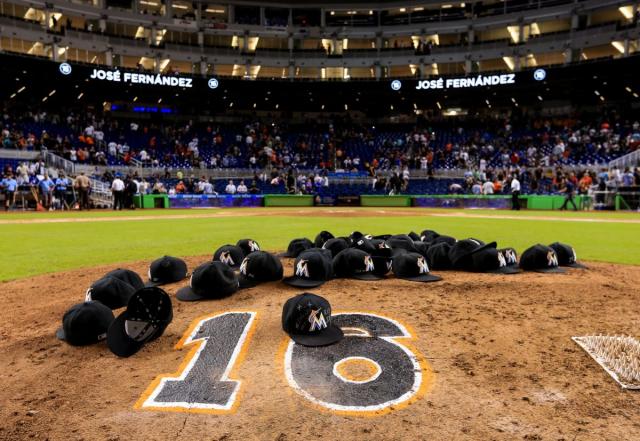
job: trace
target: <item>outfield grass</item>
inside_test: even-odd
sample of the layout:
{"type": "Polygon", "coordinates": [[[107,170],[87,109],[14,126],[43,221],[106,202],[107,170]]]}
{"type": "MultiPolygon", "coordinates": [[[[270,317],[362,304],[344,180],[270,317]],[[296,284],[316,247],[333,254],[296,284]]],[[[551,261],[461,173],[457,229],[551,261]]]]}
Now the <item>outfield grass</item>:
{"type": "MultiPolygon", "coordinates": [[[[153,219],[133,221],[0,224],[0,253],[2,260],[0,267],[0,280],[7,280],[39,274],[120,262],[124,263],[144,259],[150,260],[165,254],[180,256],[211,254],[218,246],[247,237],[257,240],[264,250],[284,250],[291,238],[306,236],[312,239],[321,230],[326,229],[337,235],[345,235],[356,229],[373,234],[419,232],[424,229],[430,229],[459,238],[474,237],[487,241],[497,240],[499,246],[512,246],[520,253],[529,246],[538,242],[546,244],[557,240],[573,245],[580,259],[632,264],[640,264],[640,223],[579,222],[532,219],[464,218],[464,214],[514,215],[514,212],[499,212],[487,210],[468,210],[460,217],[431,217],[422,215],[397,217],[376,216],[376,209],[366,210],[372,216],[356,217],[316,217],[295,215],[300,209],[291,209],[291,215],[179,219],[153,219]]],[[[50,213],[11,214],[0,216],[0,220],[60,218],[71,217],[152,216],[212,213],[211,210],[139,210],[134,212],[50,213]]],[[[581,217],[640,220],[640,215],[632,213],[596,213],[520,212],[516,216],[581,217]]],[[[394,208],[381,209],[389,213],[394,208]]]]}

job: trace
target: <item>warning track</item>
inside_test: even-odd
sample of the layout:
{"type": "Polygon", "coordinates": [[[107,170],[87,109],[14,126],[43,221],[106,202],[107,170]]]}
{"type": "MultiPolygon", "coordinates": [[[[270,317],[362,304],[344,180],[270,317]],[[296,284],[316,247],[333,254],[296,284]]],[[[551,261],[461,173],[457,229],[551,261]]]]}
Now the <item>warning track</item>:
{"type": "MultiPolygon", "coordinates": [[[[479,219],[573,222],[602,223],[640,224],[640,215],[637,219],[611,218],[598,216],[590,217],[566,217],[527,215],[511,215],[498,213],[494,214],[485,214],[454,211],[448,213],[440,211],[433,211],[416,208],[412,209],[400,209],[322,208],[298,209],[280,209],[261,208],[257,209],[226,209],[209,213],[177,214],[166,214],[156,215],[152,214],[87,217],[75,217],[11,219],[11,214],[0,220],[0,225],[17,224],[81,223],[94,222],[114,222],[160,220],[201,219],[216,218],[268,216],[299,216],[322,217],[409,217],[413,216],[430,217],[445,217],[479,219]]],[[[104,211],[95,211],[100,214],[109,213],[104,211]]]]}

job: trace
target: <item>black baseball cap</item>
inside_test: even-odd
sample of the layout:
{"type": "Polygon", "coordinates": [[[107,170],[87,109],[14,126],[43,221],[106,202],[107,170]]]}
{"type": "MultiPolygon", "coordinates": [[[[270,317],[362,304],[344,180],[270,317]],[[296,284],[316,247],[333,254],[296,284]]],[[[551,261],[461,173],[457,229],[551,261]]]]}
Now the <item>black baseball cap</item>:
{"type": "Polygon", "coordinates": [[[420,237],[422,241],[430,243],[434,241],[436,238],[440,236],[440,234],[433,230],[424,230],[420,233],[420,237]]]}
{"type": "Polygon", "coordinates": [[[335,238],[333,234],[327,231],[323,230],[315,237],[314,243],[315,247],[320,248],[322,248],[325,242],[326,242],[330,239],[331,239],[335,238]]]}
{"type": "Polygon", "coordinates": [[[87,301],[87,302],[76,304],[66,311],[62,320],[62,327],[56,331],[56,337],[74,346],[80,346],[92,344],[104,340],[107,336],[107,330],[115,318],[111,309],[102,303],[95,301],[87,301]]]}
{"type": "Polygon", "coordinates": [[[135,272],[131,270],[118,268],[107,273],[104,277],[114,277],[127,283],[132,286],[137,290],[143,288],[145,285],[141,277],[135,272]]]}
{"type": "Polygon", "coordinates": [[[118,309],[126,306],[130,298],[140,287],[135,287],[124,281],[116,277],[110,276],[104,276],[92,284],[86,292],[85,301],[97,301],[111,309],[118,309]]]}
{"type": "Polygon", "coordinates": [[[395,235],[386,240],[386,244],[393,249],[398,249],[405,250],[411,252],[417,252],[417,250],[412,239],[407,235],[401,234],[403,235],[395,235]]]}
{"type": "Polygon", "coordinates": [[[518,256],[516,250],[513,248],[509,247],[507,248],[499,249],[498,251],[502,254],[505,259],[506,260],[507,266],[518,266],[518,256]]]}
{"type": "Polygon", "coordinates": [[[352,248],[354,248],[359,249],[368,253],[372,253],[376,248],[376,246],[373,241],[364,237],[361,237],[353,242],[352,244],[352,248]]]}
{"type": "Polygon", "coordinates": [[[452,265],[451,261],[449,257],[449,252],[451,248],[451,245],[445,242],[441,242],[443,243],[434,244],[429,247],[426,253],[427,260],[431,268],[438,270],[448,270],[452,269],[452,265]]]}
{"type": "Polygon", "coordinates": [[[413,241],[420,241],[421,239],[421,238],[418,234],[413,231],[412,231],[407,234],[413,241]]]}
{"type": "Polygon", "coordinates": [[[431,242],[432,245],[440,243],[446,243],[452,246],[458,241],[453,236],[441,235],[437,237],[431,242]]]}
{"type": "Polygon", "coordinates": [[[244,253],[245,257],[251,253],[256,251],[260,251],[260,247],[259,245],[255,240],[251,239],[242,239],[237,242],[236,246],[240,247],[244,253]]]}
{"type": "Polygon", "coordinates": [[[516,274],[522,271],[515,266],[510,265],[502,252],[494,248],[488,247],[472,254],[472,264],[471,269],[476,272],[488,273],[511,274],[516,274]]]}
{"type": "Polygon", "coordinates": [[[334,344],[342,340],[344,336],[343,331],[331,322],[331,306],[328,301],[324,298],[311,293],[302,293],[286,301],[283,307],[282,320],[282,328],[296,344],[313,347],[334,344]]]}
{"type": "Polygon", "coordinates": [[[333,270],[335,277],[344,278],[353,278],[363,280],[379,280],[384,277],[374,273],[374,263],[371,255],[361,250],[353,248],[347,248],[336,255],[333,259],[333,270]]]}
{"type": "Polygon", "coordinates": [[[520,268],[526,271],[531,271],[547,273],[563,273],[566,271],[558,266],[558,258],[556,252],[551,248],[541,244],[536,244],[523,252],[519,261],[520,268]]]}
{"type": "Polygon", "coordinates": [[[453,269],[468,270],[472,270],[472,254],[480,251],[486,248],[495,248],[497,244],[494,242],[487,244],[482,241],[477,239],[470,238],[468,239],[460,240],[453,244],[449,252],[449,256],[453,269]]]}
{"type": "Polygon", "coordinates": [[[310,288],[319,286],[331,279],[333,272],[331,258],[326,256],[325,253],[304,251],[296,258],[294,266],[294,275],[283,279],[283,282],[294,287],[305,288],[310,288]]]}
{"type": "Polygon", "coordinates": [[[110,350],[116,355],[122,357],[128,357],[138,352],[144,344],[160,337],[173,318],[171,299],[165,291],[158,287],[146,287],[137,291],[130,299],[126,309],[110,325],[107,334],[107,343],[110,350]]]}
{"type": "Polygon", "coordinates": [[[277,256],[282,257],[286,257],[295,258],[302,252],[315,246],[312,241],[307,238],[298,238],[292,240],[289,244],[286,252],[282,253],[277,256]]]}
{"type": "Polygon", "coordinates": [[[227,244],[222,246],[215,251],[213,257],[213,261],[219,261],[225,264],[234,269],[237,269],[240,265],[245,256],[243,251],[240,247],[232,245],[227,244]]]}
{"type": "Polygon", "coordinates": [[[409,252],[394,256],[392,267],[396,277],[407,280],[421,282],[432,282],[442,280],[442,278],[438,276],[430,274],[430,272],[426,258],[418,253],[409,252]]]}
{"type": "Polygon", "coordinates": [[[327,249],[331,251],[332,257],[335,257],[337,254],[345,249],[349,248],[350,244],[347,238],[341,237],[333,238],[326,241],[322,246],[322,248],[327,249]]]}
{"type": "Polygon", "coordinates": [[[187,266],[184,260],[170,256],[164,256],[153,261],[148,270],[149,282],[147,282],[147,286],[156,286],[173,283],[180,281],[187,277],[187,266]]]}
{"type": "Polygon", "coordinates": [[[559,266],[564,266],[576,268],[586,269],[587,267],[582,264],[577,262],[577,256],[574,248],[567,244],[556,242],[553,243],[548,246],[553,249],[556,253],[558,258],[558,262],[559,266]]]}
{"type": "Polygon", "coordinates": [[[380,248],[376,248],[371,254],[371,258],[374,266],[373,273],[380,276],[384,276],[391,271],[392,267],[393,255],[393,250],[385,245],[385,246],[380,248]]]}
{"type": "Polygon", "coordinates": [[[217,299],[226,297],[236,292],[239,288],[239,282],[236,274],[231,267],[226,264],[219,261],[213,261],[204,263],[196,268],[191,275],[189,286],[184,287],[177,291],[176,296],[179,300],[186,301],[192,301],[210,299],[217,299]]]}
{"type": "Polygon", "coordinates": [[[420,241],[414,241],[414,247],[416,248],[416,252],[426,257],[428,249],[429,249],[430,245],[431,244],[426,242],[420,241]]]}
{"type": "Polygon", "coordinates": [[[255,251],[246,256],[240,266],[240,273],[239,278],[240,288],[247,288],[255,286],[260,283],[281,280],[283,277],[283,267],[279,259],[274,255],[264,251],[255,251]]]}

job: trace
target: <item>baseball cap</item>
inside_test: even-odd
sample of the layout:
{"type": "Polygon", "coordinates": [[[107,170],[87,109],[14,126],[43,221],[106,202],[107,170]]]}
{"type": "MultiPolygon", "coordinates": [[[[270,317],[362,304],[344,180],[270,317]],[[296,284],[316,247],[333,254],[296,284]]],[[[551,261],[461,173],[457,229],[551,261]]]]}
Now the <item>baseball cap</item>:
{"type": "Polygon", "coordinates": [[[402,235],[395,235],[386,240],[386,244],[393,249],[400,249],[412,252],[417,252],[415,247],[414,242],[408,235],[400,234],[402,235]]]}
{"type": "Polygon", "coordinates": [[[449,252],[451,248],[450,244],[442,242],[444,243],[435,244],[429,247],[427,251],[426,255],[428,262],[433,269],[440,270],[448,270],[452,269],[452,265],[449,256],[449,252]]]}
{"type": "Polygon", "coordinates": [[[373,242],[373,241],[364,237],[362,237],[353,242],[352,247],[353,248],[359,249],[368,253],[372,253],[376,248],[376,246],[373,242]]]}
{"type": "Polygon", "coordinates": [[[56,337],[74,346],[81,346],[96,343],[106,338],[108,329],[114,318],[112,310],[102,303],[95,301],[88,301],[74,305],[64,313],[62,320],[62,327],[56,331],[56,337]]]}
{"type": "Polygon", "coordinates": [[[433,230],[424,230],[420,233],[420,237],[422,241],[432,243],[438,236],[439,238],[440,234],[433,230]]]}
{"type": "Polygon", "coordinates": [[[556,253],[558,258],[558,262],[559,266],[566,266],[576,268],[586,269],[587,267],[582,264],[577,262],[577,256],[574,248],[567,244],[556,242],[553,243],[548,246],[553,249],[556,253]]]}
{"type": "Polygon", "coordinates": [[[371,255],[361,250],[353,248],[348,248],[337,254],[333,259],[333,272],[336,277],[347,278],[353,278],[363,280],[379,280],[384,277],[374,273],[374,263],[371,255]]]}
{"type": "Polygon", "coordinates": [[[413,231],[412,231],[407,234],[413,241],[420,241],[421,239],[421,238],[418,234],[413,231]]]}
{"type": "Polygon", "coordinates": [[[147,282],[147,286],[157,286],[177,282],[187,277],[187,265],[182,259],[170,256],[164,256],[153,261],[148,269],[149,282],[147,282]]]}
{"type": "Polygon", "coordinates": [[[114,277],[127,283],[135,288],[136,290],[144,287],[144,283],[142,279],[136,272],[126,269],[118,268],[107,273],[104,277],[114,277]]]}
{"type": "Polygon", "coordinates": [[[315,237],[314,243],[315,247],[319,248],[323,247],[324,243],[328,241],[329,239],[333,239],[334,235],[331,233],[327,231],[323,230],[315,237]]]}
{"type": "Polygon", "coordinates": [[[449,254],[453,269],[470,270],[472,266],[472,254],[487,248],[495,248],[497,244],[493,242],[486,244],[482,241],[477,239],[470,238],[458,241],[451,246],[449,254]]]}
{"type": "Polygon", "coordinates": [[[255,286],[260,283],[281,280],[283,277],[283,268],[281,262],[276,256],[264,251],[255,251],[246,256],[240,266],[240,273],[239,278],[240,288],[247,288],[255,286]]]}
{"type": "Polygon", "coordinates": [[[117,309],[126,306],[131,296],[139,287],[137,288],[118,278],[111,276],[104,276],[92,284],[86,292],[85,301],[97,301],[111,309],[117,309]]]}
{"type": "Polygon", "coordinates": [[[219,261],[213,261],[204,263],[196,268],[191,275],[189,286],[184,287],[177,291],[176,296],[179,300],[186,301],[192,301],[210,299],[217,299],[226,297],[236,292],[239,288],[239,282],[236,274],[231,267],[224,263],[219,261]]]}
{"type": "Polygon", "coordinates": [[[345,249],[349,248],[349,242],[346,238],[342,237],[334,238],[328,240],[323,244],[322,248],[330,250],[332,254],[332,257],[335,257],[337,254],[345,249]]]}
{"type": "Polygon", "coordinates": [[[376,240],[381,240],[385,241],[392,237],[392,235],[390,234],[380,234],[382,235],[377,235],[373,236],[373,239],[376,240]]]}
{"type": "Polygon", "coordinates": [[[277,256],[282,257],[289,257],[294,258],[298,256],[301,252],[314,246],[313,242],[312,242],[307,238],[298,238],[292,240],[289,244],[286,252],[282,253],[277,256]]]}
{"type": "Polygon", "coordinates": [[[417,253],[407,252],[407,253],[396,255],[393,260],[392,268],[396,277],[407,280],[421,282],[432,282],[442,280],[441,277],[431,274],[425,257],[417,253]]]}
{"type": "Polygon", "coordinates": [[[485,248],[472,254],[472,264],[471,268],[473,271],[487,273],[514,274],[521,272],[517,267],[510,265],[502,252],[494,248],[485,248]]]}
{"type": "Polygon", "coordinates": [[[565,273],[564,269],[558,267],[558,258],[556,252],[551,248],[541,244],[536,244],[523,252],[519,261],[520,268],[526,271],[533,271],[547,273],[565,273]]]}
{"type": "Polygon", "coordinates": [[[331,305],[326,299],[317,295],[310,293],[303,293],[287,300],[283,306],[282,323],[282,328],[296,344],[307,346],[325,346],[339,342],[344,336],[342,330],[331,322],[331,305]]]}
{"type": "Polygon", "coordinates": [[[258,243],[254,240],[250,239],[242,239],[237,242],[236,246],[237,246],[242,249],[243,252],[245,256],[246,256],[251,253],[256,251],[260,251],[260,247],[258,243]]]}
{"type": "Polygon", "coordinates": [[[430,245],[429,243],[421,241],[414,241],[414,247],[416,248],[416,252],[426,257],[426,254],[430,245]]]}
{"type": "Polygon", "coordinates": [[[283,282],[294,287],[305,288],[317,287],[331,279],[333,272],[331,259],[324,254],[319,252],[312,252],[304,251],[296,258],[294,268],[294,275],[283,279],[283,282]]]}
{"type": "Polygon", "coordinates": [[[137,291],[130,299],[126,309],[110,325],[107,334],[107,343],[110,350],[116,355],[122,357],[128,357],[136,353],[148,342],[160,337],[173,318],[171,299],[165,291],[158,287],[146,287],[137,291]]]}
{"type": "Polygon", "coordinates": [[[437,237],[431,242],[431,244],[446,243],[450,245],[454,245],[457,241],[458,240],[451,236],[441,235],[437,237]]]}
{"type": "Polygon", "coordinates": [[[213,261],[219,261],[227,265],[232,268],[237,269],[241,263],[245,256],[243,251],[240,247],[228,244],[222,246],[215,251],[213,257],[213,261]]]}

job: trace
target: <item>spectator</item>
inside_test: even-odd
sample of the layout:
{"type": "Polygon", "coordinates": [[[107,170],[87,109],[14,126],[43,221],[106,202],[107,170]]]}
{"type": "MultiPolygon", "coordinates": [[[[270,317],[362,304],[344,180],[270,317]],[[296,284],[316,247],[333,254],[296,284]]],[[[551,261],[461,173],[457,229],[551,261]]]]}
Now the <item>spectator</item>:
{"type": "Polygon", "coordinates": [[[61,173],[55,181],[55,193],[54,191],[55,196],[59,201],[61,210],[65,209],[69,210],[69,207],[67,199],[67,191],[69,184],[69,180],[61,173]]]}
{"type": "Polygon", "coordinates": [[[232,195],[236,193],[237,190],[235,184],[234,186],[233,180],[229,180],[229,182],[225,189],[225,192],[232,195]]]}
{"type": "Polygon", "coordinates": [[[243,180],[241,180],[237,187],[237,193],[240,194],[245,194],[249,191],[248,190],[243,180]]]}
{"type": "Polygon", "coordinates": [[[494,185],[492,181],[488,180],[482,185],[482,193],[485,195],[493,195],[494,193],[494,185]]]}
{"type": "Polygon", "coordinates": [[[520,182],[514,174],[511,180],[510,186],[512,197],[512,210],[520,211],[520,204],[519,199],[521,188],[520,182]]]}
{"type": "Polygon", "coordinates": [[[186,193],[186,187],[183,181],[181,179],[176,186],[175,189],[175,194],[182,194],[186,193]]]}

